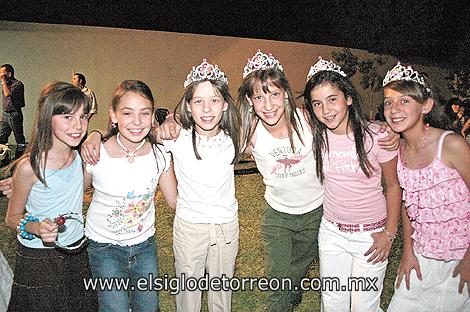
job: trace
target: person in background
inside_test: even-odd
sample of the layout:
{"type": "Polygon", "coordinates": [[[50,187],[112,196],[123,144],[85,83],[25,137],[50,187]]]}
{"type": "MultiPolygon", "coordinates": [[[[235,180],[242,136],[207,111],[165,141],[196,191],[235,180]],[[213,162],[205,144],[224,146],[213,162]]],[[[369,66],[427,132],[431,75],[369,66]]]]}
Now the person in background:
{"type": "Polygon", "coordinates": [[[0,78],[2,87],[3,109],[3,117],[0,126],[0,144],[6,144],[12,131],[13,132],[17,146],[15,154],[15,158],[20,158],[26,147],[26,141],[23,129],[23,115],[21,109],[25,106],[24,91],[24,87],[23,83],[15,78],[15,72],[13,66],[9,64],[3,64],[0,68],[0,78]]]}
{"type": "Polygon", "coordinates": [[[98,108],[95,93],[87,87],[86,86],[86,79],[84,75],[80,73],[74,73],[72,77],[72,82],[71,80],[72,85],[73,85],[81,89],[81,91],[85,93],[89,99],[90,103],[90,109],[88,118],[90,122],[93,115],[98,113],[98,108]]]}

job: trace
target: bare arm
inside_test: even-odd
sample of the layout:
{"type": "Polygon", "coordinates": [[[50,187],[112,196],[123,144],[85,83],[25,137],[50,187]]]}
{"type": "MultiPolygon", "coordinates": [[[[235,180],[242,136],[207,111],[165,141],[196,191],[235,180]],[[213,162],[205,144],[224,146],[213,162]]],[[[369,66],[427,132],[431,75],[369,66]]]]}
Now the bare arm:
{"type": "Polygon", "coordinates": [[[174,171],[173,161],[172,160],[170,166],[169,170],[164,173],[160,176],[159,182],[160,188],[165,199],[167,203],[170,207],[174,209],[176,208],[177,190],[177,183],[174,171]]]}
{"type": "Polygon", "coordinates": [[[410,290],[410,275],[413,268],[416,272],[418,279],[422,280],[422,276],[419,263],[414,253],[412,240],[411,236],[413,232],[412,226],[410,221],[406,212],[406,208],[402,206],[402,217],[403,239],[403,251],[401,260],[399,266],[397,270],[397,275],[396,288],[399,288],[404,275],[405,277],[406,288],[410,290]]]}
{"type": "MultiPolygon", "coordinates": [[[[451,167],[456,169],[464,181],[467,187],[467,190],[470,190],[470,166],[468,165],[470,162],[470,147],[463,137],[456,135],[447,135],[444,141],[442,155],[442,159],[451,167]]],[[[463,259],[459,262],[454,271],[453,276],[460,275],[459,292],[461,294],[466,283],[467,285],[467,289],[470,297],[470,246],[468,247],[463,259]]]]}
{"type": "Polygon", "coordinates": [[[86,171],[85,167],[83,170],[83,191],[86,191],[92,184],[92,175],[86,171]]]}
{"type": "Polygon", "coordinates": [[[380,163],[386,187],[386,190],[387,220],[385,227],[385,231],[371,234],[375,242],[365,254],[367,256],[372,253],[368,260],[368,262],[372,261],[374,264],[378,262],[386,260],[390,254],[390,252],[394,238],[398,230],[398,222],[400,215],[400,211],[402,192],[399,183],[396,169],[398,156],[393,158],[393,159],[385,163],[380,163]]]}
{"type": "Polygon", "coordinates": [[[462,294],[465,284],[467,285],[468,295],[470,298],[470,247],[468,247],[466,253],[461,261],[460,260],[453,273],[453,278],[460,274],[460,279],[458,292],[462,294]]]}
{"type": "Polygon", "coordinates": [[[465,137],[470,127],[470,117],[465,123],[463,126],[462,130],[461,131],[462,136],[465,137]]]}
{"type": "MultiPolygon", "coordinates": [[[[13,189],[11,197],[9,201],[6,217],[6,224],[11,228],[16,229],[19,222],[24,216],[25,210],[25,205],[29,194],[33,186],[38,180],[33,171],[28,159],[25,158],[19,162],[13,176],[13,189]]],[[[57,227],[50,219],[46,219],[39,222],[28,222],[25,227],[27,232],[31,233],[41,238],[45,242],[54,242],[57,237],[57,227]]]]}
{"type": "Polygon", "coordinates": [[[84,162],[90,164],[97,164],[99,160],[100,154],[100,146],[102,137],[101,134],[105,135],[106,131],[96,130],[98,131],[93,131],[89,133],[86,140],[82,144],[80,150],[80,154],[84,162]]]}
{"type": "Polygon", "coordinates": [[[379,130],[381,133],[386,132],[389,134],[387,137],[378,139],[378,143],[381,148],[387,150],[393,151],[398,149],[399,144],[400,136],[399,134],[394,132],[386,122],[382,122],[381,124],[380,122],[380,130],[379,130]]]}
{"type": "Polygon", "coordinates": [[[466,185],[468,190],[470,190],[470,166],[467,164],[470,164],[470,146],[462,136],[454,134],[446,136],[444,140],[442,152],[442,159],[448,166],[457,170],[459,174],[462,178],[466,185]]]}

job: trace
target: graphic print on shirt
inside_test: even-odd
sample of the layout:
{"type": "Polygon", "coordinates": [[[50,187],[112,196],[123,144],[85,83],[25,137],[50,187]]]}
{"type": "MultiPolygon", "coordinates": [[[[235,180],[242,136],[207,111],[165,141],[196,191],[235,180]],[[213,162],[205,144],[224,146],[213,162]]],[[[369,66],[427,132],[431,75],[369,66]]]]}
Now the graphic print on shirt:
{"type": "Polygon", "coordinates": [[[357,173],[360,168],[359,163],[357,159],[357,153],[353,145],[349,150],[340,150],[338,151],[334,150],[330,150],[328,154],[324,158],[324,172],[331,172],[339,174],[357,173]]]}
{"type": "Polygon", "coordinates": [[[305,173],[305,167],[299,163],[307,156],[302,153],[302,148],[297,148],[296,147],[294,151],[290,146],[279,147],[272,150],[269,155],[275,159],[275,163],[270,174],[278,178],[285,178],[297,176],[301,175],[305,173]]]}
{"type": "Polygon", "coordinates": [[[150,187],[147,187],[147,192],[141,195],[136,196],[134,190],[127,193],[127,196],[121,200],[117,202],[117,206],[113,209],[111,214],[108,215],[107,220],[109,228],[112,229],[115,234],[119,234],[141,232],[143,227],[143,219],[145,218],[153,200],[156,187],[158,181],[154,178],[152,178],[150,187]]]}

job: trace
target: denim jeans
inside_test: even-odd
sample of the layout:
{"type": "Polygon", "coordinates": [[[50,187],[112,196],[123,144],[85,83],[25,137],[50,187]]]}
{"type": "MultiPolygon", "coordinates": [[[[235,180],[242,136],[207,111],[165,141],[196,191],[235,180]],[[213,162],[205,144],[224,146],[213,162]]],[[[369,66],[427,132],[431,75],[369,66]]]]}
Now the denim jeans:
{"type": "Polygon", "coordinates": [[[114,283],[111,290],[98,290],[98,297],[100,306],[99,311],[120,311],[124,312],[133,311],[146,311],[153,312],[159,310],[159,305],[158,292],[150,290],[137,290],[137,281],[141,278],[148,280],[150,275],[155,279],[158,275],[158,267],[155,238],[153,236],[143,242],[135,245],[127,246],[121,246],[108,243],[100,243],[90,240],[88,251],[92,274],[95,279],[113,278],[126,281],[129,281],[129,289],[123,289],[119,290],[114,283]]]}

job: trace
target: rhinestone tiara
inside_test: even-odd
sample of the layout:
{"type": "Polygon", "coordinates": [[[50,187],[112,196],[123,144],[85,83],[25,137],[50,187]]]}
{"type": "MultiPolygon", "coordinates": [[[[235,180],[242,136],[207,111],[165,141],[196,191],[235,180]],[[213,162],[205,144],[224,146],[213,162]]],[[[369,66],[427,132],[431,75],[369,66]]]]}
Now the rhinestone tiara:
{"type": "Polygon", "coordinates": [[[324,71],[332,71],[337,73],[344,77],[348,76],[342,71],[340,66],[331,61],[324,61],[320,55],[317,62],[312,66],[311,66],[307,76],[307,82],[312,77],[319,72],[324,71]]]}
{"type": "Polygon", "coordinates": [[[384,78],[382,86],[385,86],[391,82],[403,80],[415,82],[425,87],[429,93],[430,89],[425,82],[424,79],[417,71],[413,70],[411,66],[406,66],[408,67],[402,66],[399,61],[396,66],[389,70],[384,78]]]}
{"type": "Polygon", "coordinates": [[[206,59],[203,59],[202,63],[197,66],[193,66],[192,71],[188,74],[184,84],[184,88],[187,88],[191,83],[207,79],[210,80],[219,80],[228,85],[228,81],[226,77],[224,72],[219,69],[218,65],[213,65],[208,63],[206,59]]]}
{"type": "Polygon", "coordinates": [[[279,70],[283,73],[283,68],[279,61],[270,54],[266,54],[261,52],[259,48],[256,53],[252,58],[248,60],[243,72],[243,78],[245,78],[251,73],[255,71],[261,70],[265,70],[270,68],[274,68],[279,70]]]}

